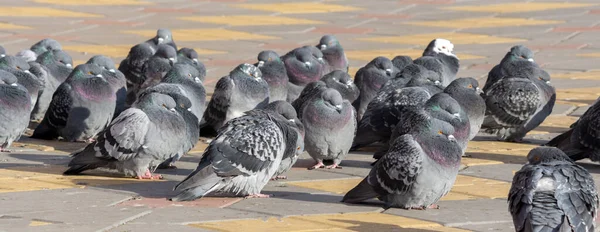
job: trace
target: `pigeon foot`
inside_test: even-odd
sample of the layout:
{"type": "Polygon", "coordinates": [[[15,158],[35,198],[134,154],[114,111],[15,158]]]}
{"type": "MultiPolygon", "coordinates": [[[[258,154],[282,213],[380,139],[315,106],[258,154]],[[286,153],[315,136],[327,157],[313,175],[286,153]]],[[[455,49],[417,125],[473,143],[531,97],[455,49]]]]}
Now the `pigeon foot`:
{"type": "Polygon", "coordinates": [[[143,174],[145,175],[138,175],[137,178],[141,180],[144,179],[154,180],[155,179],[161,179],[163,178],[162,175],[158,174],[154,175],[148,170],[145,170],[147,171],[143,174]]]}
{"type": "Polygon", "coordinates": [[[287,179],[287,176],[281,175],[277,176],[274,177],[270,179],[272,180],[276,180],[287,179]]]}
{"type": "Polygon", "coordinates": [[[313,166],[308,168],[308,170],[318,169],[319,168],[324,167],[324,165],[322,161],[318,161],[317,164],[316,164],[313,166]]]}
{"type": "Polygon", "coordinates": [[[254,195],[250,195],[245,197],[246,199],[253,198],[270,198],[270,195],[266,194],[252,194],[254,195]]]}

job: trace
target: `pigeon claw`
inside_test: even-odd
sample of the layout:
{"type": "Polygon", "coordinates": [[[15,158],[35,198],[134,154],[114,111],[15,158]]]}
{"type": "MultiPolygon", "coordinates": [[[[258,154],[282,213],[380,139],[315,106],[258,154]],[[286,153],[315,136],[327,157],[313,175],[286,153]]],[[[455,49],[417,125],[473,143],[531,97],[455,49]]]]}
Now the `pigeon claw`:
{"type": "Polygon", "coordinates": [[[137,178],[141,180],[144,179],[154,180],[163,179],[162,175],[158,174],[152,174],[149,170],[145,170],[147,171],[143,174],[145,175],[138,175],[137,178]]]}
{"type": "Polygon", "coordinates": [[[320,168],[325,166],[322,161],[318,161],[317,164],[316,164],[313,166],[308,168],[308,170],[311,170],[320,168]]]}
{"type": "Polygon", "coordinates": [[[342,169],[342,167],[337,164],[334,163],[334,164],[326,166],[324,167],[327,169],[342,169]]]}
{"type": "Polygon", "coordinates": [[[270,179],[272,180],[276,180],[287,179],[287,176],[281,175],[277,176],[274,177],[270,179]]]}
{"type": "Polygon", "coordinates": [[[265,194],[251,194],[253,195],[249,195],[245,197],[246,199],[255,198],[270,198],[271,195],[265,194]]]}

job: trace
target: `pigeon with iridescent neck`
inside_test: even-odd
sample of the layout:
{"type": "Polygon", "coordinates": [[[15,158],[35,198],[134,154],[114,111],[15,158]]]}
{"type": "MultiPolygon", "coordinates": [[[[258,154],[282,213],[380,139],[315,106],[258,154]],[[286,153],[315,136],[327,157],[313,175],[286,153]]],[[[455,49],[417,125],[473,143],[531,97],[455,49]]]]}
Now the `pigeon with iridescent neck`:
{"type": "Polygon", "coordinates": [[[349,74],[347,72],[336,70],[325,75],[321,80],[326,84],[328,88],[332,88],[336,90],[341,94],[343,98],[353,103],[360,95],[360,91],[353,81],[349,74]]]}
{"type": "Polygon", "coordinates": [[[29,123],[29,117],[31,106],[30,97],[27,89],[17,83],[17,78],[12,74],[6,71],[0,70],[0,148],[0,152],[10,151],[8,149],[14,141],[18,140],[24,131],[26,130],[29,123]]]}
{"type": "Polygon", "coordinates": [[[353,104],[357,111],[358,119],[362,118],[366,110],[368,105],[377,94],[379,90],[387,81],[393,77],[394,68],[392,62],[388,58],[380,56],[374,59],[366,65],[358,70],[355,76],[355,81],[354,81],[360,92],[358,99],[353,102],[353,104]]]}
{"type": "Polygon", "coordinates": [[[202,83],[203,82],[204,82],[206,75],[206,69],[205,65],[201,62],[199,61],[199,57],[197,52],[193,49],[189,48],[181,48],[177,53],[177,63],[182,63],[187,64],[193,66],[198,70],[199,74],[198,76],[202,83]]]}
{"type": "Polygon", "coordinates": [[[422,65],[426,68],[436,72],[440,73],[442,78],[442,86],[446,86],[455,79],[459,68],[459,60],[453,52],[454,46],[449,40],[439,38],[430,42],[424,52],[423,56],[413,61],[416,64],[422,65]]]}
{"type": "Polygon", "coordinates": [[[282,57],[289,80],[288,87],[288,93],[287,102],[293,102],[298,97],[302,90],[307,84],[320,80],[325,73],[325,64],[322,58],[322,54],[319,55],[320,51],[316,47],[310,46],[305,46],[293,50],[282,57]]]}
{"type": "Polygon", "coordinates": [[[73,70],[73,62],[71,57],[65,52],[61,50],[52,50],[44,53],[37,57],[38,60],[29,62],[31,74],[32,73],[37,76],[39,80],[43,83],[43,89],[39,92],[38,99],[31,114],[31,119],[37,121],[42,119],[51,102],[53,94],[61,83],[64,82],[73,70]]]}
{"type": "Polygon", "coordinates": [[[31,99],[30,110],[33,110],[33,108],[36,104],[40,90],[43,89],[43,84],[39,78],[33,74],[29,70],[31,66],[23,59],[15,56],[7,56],[0,58],[0,69],[12,73],[17,79],[19,84],[26,88],[28,92],[31,99]]]}
{"type": "Polygon", "coordinates": [[[349,64],[343,48],[338,40],[332,35],[325,35],[320,39],[319,43],[316,47],[320,49],[323,55],[323,59],[327,62],[327,68],[325,74],[329,73],[336,70],[339,70],[347,73],[349,68],[349,64]]]}
{"type": "Polygon", "coordinates": [[[516,61],[525,61],[534,62],[534,53],[530,49],[523,45],[516,45],[511,48],[506,54],[503,58],[498,65],[494,66],[489,73],[483,89],[484,92],[488,90],[494,84],[501,79],[505,75],[502,69],[503,64],[516,61]]]}
{"type": "Polygon", "coordinates": [[[62,48],[61,44],[57,41],[53,39],[50,38],[46,38],[39,41],[30,47],[31,52],[32,51],[38,56],[48,51],[57,50],[62,50],[62,48]]]}
{"type": "Polygon", "coordinates": [[[287,100],[288,92],[288,87],[289,81],[286,70],[285,65],[277,53],[273,51],[267,50],[259,53],[258,56],[258,61],[255,65],[260,69],[264,80],[269,84],[270,97],[270,101],[272,102],[280,100],[287,100]]]}
{"type": "Polygon", "coordinates": [[[177,51],[177,47],[175,43],[173,38],[172,33],[169,29],[161,28],[162,29],[158,29],[155,37],[146,41],[145,43],[149,45],[153,50],[154,48],[154,53],[158,52],[160,44],[161,45],[167,45],[171,47],[177,51]]]}
{"type": "Polygon", "coordinates": [[[112,118],[116,118],[120,113],[126,109],[127,85],[127,81],[123,73],[116,69],[114,61],[108,57],[100,55],[96,55],[91,58],[87,61],[87,64],[94,64],[100,66],[103,70],[102,74],[106,79],[114,90],[116,95],[116,105],[114,114],[112,118]]]}

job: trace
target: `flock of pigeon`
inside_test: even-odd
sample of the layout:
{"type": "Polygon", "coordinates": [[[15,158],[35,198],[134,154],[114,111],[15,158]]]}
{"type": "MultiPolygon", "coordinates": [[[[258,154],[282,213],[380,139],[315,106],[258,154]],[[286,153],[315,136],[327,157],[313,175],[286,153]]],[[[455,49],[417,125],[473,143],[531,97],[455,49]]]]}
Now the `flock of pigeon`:
{"type": "MultiPolygon", "coordinates": [[[[384,202],[386,207],[413,209],[435,208],[437,201],[450,191],[458,174],[461,159],[471,139],[481,130],[505,141],[519,142],[530,131],[539,126],[552,111],[556,97],[549,75],[534,62],[532,51],[521,45],[514,46],[490,72],[483,89],[474,78],[456,78],[460,59],[453,53],[454,45],[446,39],[435,39],[426,47],[421,58],[413,60],[409,56],[378,57],[359,69],[353,80],[348,73],[348,60],[338,40],[332,35],[324,35],[317,45],[299,47],[282,56],[272,51],[259,52],[256,64],[241,64],[219,80],[208,103],[203,83],[207,71],[192,48],[178,49],[169,30],[160,28],[155,37],[133,47],[117,69],[109,57],[95,55],[87,63],[73,67],[71,58],[56,40],[45,39],[14,55],[6,55],[2,48],[0,62],[0,146],[4,152],[21,136],[31,120],[40,121],[31,138],[88,142],[86,147],[73,153],[66,176],[97,168],[117,170],[125,175],[145,179],[163,178],[155,172],[157,168],[174,168],[173,163],[195,146],[201,136],[214,136],[195,170],[174,188],[179,194],[169,200],[178,201],[193,200],[214,192],[251,197],[269,197],[260,193],[268,181],[279,178],[294,165],[299,155],[305,151],[316,161],[311,168],[339,168],[349,151],[376,143],[383,145],[373,156],[376,160],[368,176],[344,196],[343,202],[356,203],[376,198],[384,202]]],[[[585,158],[600,161],[599,119],[600,103],[592,106],[569,130],[543,146],[530,151],[527,164],[515,175],[508,198],[510,211],[517,231],[581,231],[593,229],[598,205],[598,195],[591,175],[573,161],[585,158]]]]}

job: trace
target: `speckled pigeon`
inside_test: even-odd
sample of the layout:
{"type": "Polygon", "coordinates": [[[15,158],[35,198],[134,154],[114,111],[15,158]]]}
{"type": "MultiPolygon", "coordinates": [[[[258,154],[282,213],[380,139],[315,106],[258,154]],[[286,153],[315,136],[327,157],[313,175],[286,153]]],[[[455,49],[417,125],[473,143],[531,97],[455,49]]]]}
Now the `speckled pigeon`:
{"type": "Polygon", "coordinates": [[[305,131],[302,122],[298,119],[297,114],[294,108],[288,102],[283,100],[280,100],[269,103],[264,109],[265,110],[274,112],[282,116],[289,121],[290,125],[295,127],[298,130],[296,146],[301,148],[296,152],[285,153],[278,169],[274,175],[273,174],[272,180],[287,179],[287,176],[281,175],[288,171],[295,164],[297,160],[299,155],[304,151],[304,143],[305,131]]]}
{"type": "Polygon", "coordinates": [[[594,231],[599,201],[594,179],[586,169],[575,163],[559,149],[548,147],[539,147],[531,150],[527,156],[528,162],[514,176],[511,188],[508,195],[509,211],[512,215],[515,231],[521,232],[532,231],[594,231]]]}
{"type": "Polygon", "coordinates": [[[285,65],[277,53],[273,51],[267,50],[259,53],[257,57],[258,61],[255,65],[261,70],[262,78],[269,84],[270,100],[272,102],[282,100],[287,100],[288,92],[288,85],[289,81],[286,70],[285,65]]]}
{"type": "Polygon", "coordinates": [[[205,65],[201,62],[199,61],[199,57],[197,52],[193,49],[189,48],[181,48],[177,53],[177,62],[191,65],[197,69],[199,73],[198,78],[202,81],[200,82],[204,82],[206,75],[206,69],[205,65]]]}
{"type": "Polygon", "coordinates": [[[116,104],[114,113],[112,118],[116,118],[120,113],[126,109],[125,103],[127,95],[127,81],[123,73],[116,69],[115,65],[112,59],[108,57],[100,55],[98,55],[90,58],[87,62],[87,64],[94,64],[99,66],[103,69],[102,74],[111,86],[115,92],[116,96],[116,104]]]}
{"type": "Polygon", "coordinates": [[[162,44],[158,46],[157,52],[150,58],[148,60],[144,65],[143,71],[144,75],[144,82],[140,86],[138,91],[139,91],[157,84],[161,82],[163,78],[166,74],[173,66],[177,61],[177,51],[170,46],[162,44]]]}
{"type": "Polygon", "coordinates": [[[0,70],[0,152],[8,151],[8,149],[15,140],[18,140],[29,124],[29,117],[31,106],[30,97],[27,90],[22,86],[17,83],[17,78],[12,74],[6,71],[0,70]]]}
{"type": "Polygon", "coordinates": [[[126,107],[130,106],[135,100],[139,91],[140,86],[144,83],[145,79],[143,69],[144,69],[144,65],[150,57],[152,57],[155,51],[146,43],[142,43],[132,47],[128,54],[128,56],[123,60],[121,62],[118,69],[124,74],[127,80],[127,96],[126,107]]]}
{"type": "Polygon", "coordinates": [[[214,191],[218,191],[238,196],[259,197],[269,197],[260,193],[263,188],[279,169],[283,157],[293,153],[297,154],[302,152],[301,147],[297,145],[299,132],[287,119],[276,113],[259,109],[246,112],[244,116],[236,118],[228,122],[219,130],[219,134],[208,146],[197,168],[173,189],[181,192],[170,200],[174,201],[187,201],[202,197],[214,191]]]}
{"type": "Polygon", "coordinates": [[[385,203],[386,208],[393,207],[398,207],[406,209],[416,209],[437,208],[436,203],[451,190],[458,173],[461,160],[461,149],[453,135],[453,126],[446,122],[432,118],[428,122],[415,129],[413,133],[403,135],[395,139],[387,153],[375,163],[367,177],[343,197],[343,202],[352,203],[358,203],[373,198],[377,198],[385,203]]]}
{"type": "Polygon", "coordinates": [[[353,81],[348,73],[340,70],[336,70],[327,74],[321,78],[321,81],[325,82],[328,88],[332,88],[336,90],[341,94],[343,98],[353,103],[360,95],[360,91],[353,81]]]}
{"type": "Polygon", "coordinates": [[[388,58],[380,56],[374,59],[366,65],[358,70],[355,76],[355,83],[360,92],[359,98],[353,102],[353,104],[357,111],[358,119],[362,118],[370,102],[377,94],[379,90],[392,76],[394,67],[390,60],[388,58]]]}
{"type": "Polygon", "coordinates": [[[172,33],[169,29],[162,28],[157,30],[157,33],[155,37],[146,41],[145,43],[149,45],[154,51],[154,53],[158,52],[160,44],[161,45],[167,45],[171,47],[177,51],[177,47],[175,43],[173,38],[172,33]]]}
{"type": "Polygon", "coordinates": [[[83,64],[77,66],[70,75],[65,82],[61,84],[53,95],[52,100],[44,118],[33,133],[32,138],[45,139],[54,139],[60,136],[67,141],[85,141],[89,142],[111,122],[114,112],[116,101],[116,96],[113,89],[103,75],[103,69],[99,66],[92,64],[83,64]]]}
{"type": "Polygon", "coordinates": [[[42,83],[38,77],[33,74],[29,71],[30,65],[23,59],[18,57],[12,56],[7,56],[0,58],[0,70],[4,70],[9,72],[16,76],[18,83],[26,88],[28,92],[31,99],[30,110],[32,110],[36,103],[38,98],[39,92],[43,87],[42,83]]]}
{"type": "Polygon", "coordinates": [[[484,91],[486,91],[495,83],[499,80],[506,75],[502,71],[502,64],[515,61],[521,61],[526,60],[530,62],[534,62],[534,53],[524,45],[516,45],[511,48],[506,54],[499,64],[493,67],[489,73],[487,79],[483,88],[484,91]]]}
{"type": "Polygon", "coordinates": [[[61,50],[52,50],[44,53],[37,57],[37,60],[29,62],[31,73],[37,76],[39,80],[43,83],[43,87],[39,93],[38,99],[31,114],[31,119],[37,121],[42,119],[51,102],[53,94],[61,83],[65,81],[73,69],[73,62],[71,57],[65,52],[61,50]]]}
{"type": "Polygon", "coordinates": [[[327,62],[327,66],[326,70],[324,74],[337,70],[339,70],[347,73],[349,68],[349,64],[343,48],[338,40],[332,35],[324,35],[320,40],[318,45],[316,47],[320,49],[323,55],[324,60],[327,62]]]}
{"type": "Polygon", "coordinates": [[[454,46],[449,40],[443,39],[438,38],[430,42],[423,54],[423,56],[413,61],[415,62],[413,63],[421,65],[429,69],[437,72],[441,74],[442,78],[442,85],[446,86],[455,79],[459,68],[459,60],[453,52],[454,46]]]}
{"type": "Polygon", "coordinates": [[[468,116],[470,124],[470,130],[468,140],[472,140],[476,136],[480,129],[484,119],[486,106],[484,99],[480,97],[481,91],[478,82],[473,78],[458,78],[449,84],[443,91],[448,94],[457,101],[468,116]]]}
{"type": "Polygon", "coordinates": [[[282,57],[289,79],[288,88],[288,95],[287,102],[293,102],[298,97],[302,90],[307,84],[320,80],[325,73],[325,69],[324,62],[319,60],[317,56],[313,55],[313,49],[317,50],[314,52],[321,52],[315,47],[304,46],[293,50],[282,57]]]}

